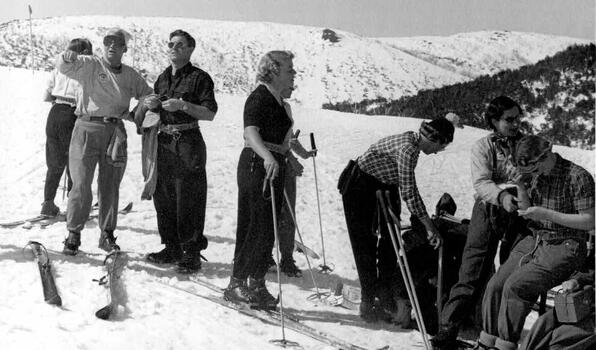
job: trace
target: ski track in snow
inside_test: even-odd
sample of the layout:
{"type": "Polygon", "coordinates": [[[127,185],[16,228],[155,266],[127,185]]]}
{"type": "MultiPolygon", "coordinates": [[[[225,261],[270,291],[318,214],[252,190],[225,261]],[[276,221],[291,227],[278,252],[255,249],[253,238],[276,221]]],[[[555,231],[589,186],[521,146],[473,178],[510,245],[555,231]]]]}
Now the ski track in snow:
{"type": "MultiPolygon", "coordinates": [[[[192,288],[207,295],[211,291],[187,281],[170,267],[157,267],[144,262],[144,254],[161,249],[152,201],[140,201],[142,182],[140,155],[140,139],[131,123],[127,123],[129,161],[120,189],[120,203],[134,202],[133,212],[119,218],[117,231],[118,243],[131,257],[123,276],[128,295],[127,308],[120,311],[116,320],[108,322],[95,318],[94,312],[105,305],[107,290],[91,280],[102,276],[104,253],[96,246],[99,234],[95,220],[89,222],[82,234],[82,253],[75,257],[66,257],[51,251],[60,251],[66,234],[65,223],[57,223],[45,229],[0,229],[0,272],[6,284],[0,291],[0,349],[33,349],[42,345],[47,349],[102,349],[123,346],[128,349],[275,349],[268,341],[281,338],[280,329],[164,285],[169,284],[192,288]],[[63,301],[62,309],[44,304],[37,266],[23,248],[29,239],[40,241],[49,249],[58,288],[63,301]]],[[[338,280],[357,286],[357,276],[345,224],[341,199],[336,188],[337,178],[349,160],[364,152],[371,143],[390,134],[419,129],[420,120],[390,117],[364,116],[293,106],[296,129],[302,129],[300,141],[309,149],[308,134],[314,131],[319,151],[316,160],[327,262],[336,265],[332,275],[314,274],[319,288],[326,288],[338,280]]],[[[0,67],[3,78],[0,82],[0,93],[4,124],[0,131],[0,222],[37,215],[42,200],[45,175],[45,124],[50,105],[40,101],[47,73],[0,67]]],[[[221,287],[226,287],[230,275],[235,238],[237,190],[236,181],[236,165],[242,146],[242,112],[245,96],[218,95],[219,112],[213,122],[202,122],[201,127],[207,146],[208,200],[205,232],[209,242],[201,277],[221,287]]],[[[372,348],[388,345],[393,349],[423,349],[418,332],[385,325],[372,325],[361,322],[355,311],[310,302],[306,299],[314,290],[305,259],[296,253],[297,265],[306,272],[301,279],[282,277],[285,306],[303,319],[304,323],[363,347],[372,348]]],[[[473,193],[469,172],[469,150],[474,141],[487,133],[482,130],[467,127],[456,130],[455,141],[444,152],[434,156],[421,155],[417,170],[418,186],[430,214],[443,192],[450,192],[458,205],[457,217],[469,217],[473,202],[473,193]]],[[[304,176],[298,180],[297,219],[306,244],[321,254],[321,246],[312,160],[301,161],[305,167],[304,176]]],[[[594,152],[556,146],[556,151],[594,172],[594,152]]],[[[288,329],[285,338],[299,342],[305,349],[328,349],[332,348],[288,329]]],[[[276,275],[271,273],[267,275],[269,290],[277,294],[276,275]]],[[[59,190],[56,203],[63,209],[67,206],[59,190]]],[[[532,313],[526,327],[536,318],[532,313]]],[[[402,213],[402,219],[407,220],[410,214],[402,213]]]]}

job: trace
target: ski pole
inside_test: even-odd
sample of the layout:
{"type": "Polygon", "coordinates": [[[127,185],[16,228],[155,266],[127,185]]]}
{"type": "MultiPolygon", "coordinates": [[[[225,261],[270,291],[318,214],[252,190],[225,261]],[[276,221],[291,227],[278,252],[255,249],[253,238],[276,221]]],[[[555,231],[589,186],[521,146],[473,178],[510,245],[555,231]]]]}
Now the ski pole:
{"type": "MultiPolygon", "coordinates": [[[[286,190],[284,188],[284,195],[288,210],[293,221],[299,238],[300,242],[304,245],[303,239],[299,229],[295,215],[292,209],[290,200],[286,190]]],[[[315,298],[321,299],[322,292],[320,293],[312,271],[310,260],[306,252],[303,252],[307,262],[308,268],[316,291],[315,298]]]]}
{"type": "Polygon", "coordinates": [[[324,242],[322,223],[320,203],[319,193],[318,182],[316,167],[316,161],[315,161],[317,150],[315,142],[314,133],[310,133],[311,150],[314,152],[312,159],[313,161],[313,167],[315,182],[316,193],[317,203],[319,222],[321,241],[323,261],[323,264],[319,266],[321,273],[329,273],[334,270],[326,264],[326,258],[324,242]]]}
{"type": "Polygon", "coordinates": [[[403,255],[403,241],[401,238],[401,233],[399,230],[399,220],[392,210],[389,206],[389,192],[386,193],[387,203],[380,190],[379,189],[376,193],[378,201],[382,209],[393,247],[396,254],[398,265],[403,278],[407,293],[415,312],[415,319],[421,333],[422,339],[426,349],[428,350],[432,349],[427,338],[427,335],[415,288],[405,253],[403,255]]]}
{"type": "Polygon", "coordinates": [[[274,187],[273,183],[273,179],[268,179],[269,183],[271,199],[272,213],[273,223],[275,242],[276,242],[277,274],[279,293],[280,308],[280,312],[282,339],[270,340],[270,343],[283,347],[294,346],[294,347],[299,346],[298,343],[286,340],[285,335],[285,324],[283,304],[283,300],[281,278],[280,256],[279,237],[278,229],[277,224],[277,217],[275,197],[274,187]]]}
{"type": "Polygon", "coordinates": [[[67,186],[68,180],[67,182],[68,176],[68,164],[65,169],[64,176],[63,186],[62,195],[62,201],[66,200],[65,199],[67,188],[68,184],[67,186]]]}
{"type": "Polygon", "coordinates": [[[443,283],[443,255],[444,251],[443,248],[443,244],[439,247],[438,256],[437,279],[437,292],[436,299],[437,297],[436,303],[437,307],[438,321],[440,325],[440,323],[442,308],[443,283]]]}

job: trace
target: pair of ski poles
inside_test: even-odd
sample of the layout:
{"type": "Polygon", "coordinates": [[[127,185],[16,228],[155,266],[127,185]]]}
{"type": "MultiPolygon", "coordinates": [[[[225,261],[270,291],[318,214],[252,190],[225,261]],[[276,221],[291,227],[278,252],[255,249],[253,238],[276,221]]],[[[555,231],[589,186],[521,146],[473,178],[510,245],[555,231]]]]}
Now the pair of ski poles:
{"type": "Polygon", "coordinates": [[[399,268],[411,303],[415,312],[415,320],[420,331],[424,345],[427,350],[431,350],[432,348],[424,322],[416,291],[414,282],[404,248],[404,242],[401,233],[401,229],[400,220],[393,210],[391,206],[389,191],[382,192],[380,189],[376,193],[378,203],[382,211],[396,256],[399,268]]]}

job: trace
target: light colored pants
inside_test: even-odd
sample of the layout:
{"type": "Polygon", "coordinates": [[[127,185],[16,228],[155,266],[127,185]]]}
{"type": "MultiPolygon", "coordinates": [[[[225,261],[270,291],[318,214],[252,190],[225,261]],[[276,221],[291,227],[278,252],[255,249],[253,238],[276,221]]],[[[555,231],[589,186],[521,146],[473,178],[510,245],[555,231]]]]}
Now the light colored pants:
{"type": "Polygon", "coordinates": [[[79,118],[75,124],[69,149],[69,167],[73,183],[73,186],[68,198],[67,217],[67,227],[68,231],[80,232],[84,227],[89,215],[92,204],[92,183],[96,165],[99,164],[98,180],[99,226],[102,231],[112,231],[116,229],[117,220],[119,193],[119,188],[126,166],[126,133],[122,120],[115,123],[109,123],[86,121],[79,118]],[[116,128],[119,128],[124,137],[118,151],[119,164],[114,164],[111,157],[106,154],[116,128]]]}

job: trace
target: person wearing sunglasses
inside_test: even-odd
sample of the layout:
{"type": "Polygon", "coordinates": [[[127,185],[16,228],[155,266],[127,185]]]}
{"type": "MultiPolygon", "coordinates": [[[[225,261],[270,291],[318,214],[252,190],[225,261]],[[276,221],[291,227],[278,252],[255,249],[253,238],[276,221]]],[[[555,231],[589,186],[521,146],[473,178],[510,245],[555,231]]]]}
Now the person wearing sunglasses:
{"type": "Polygon", "coordinates": [[[582,267],[587,255],[587,245],[588,231],[593,230],[595,226],[595,186],[593,177],[587,170],[553,152],[551,143],[542,137],[532,135],[523,137],[518,143],[512,159],[520,174],[517,181],[519,206],[518,214],[530,221],[531,234],[526,236],[514,246],[509,257],[488,283],[483,301],[483,330],[480,335],[479,343],[488,348],[505,349],[516,349],[526,318],[539,295],[569,279],[574,272],[582,267]]]}
{"type": "Polygon", "coordinates": [[[512,243],[520,232],[524,231],[525,221],[517,215],[517,204],[514,190],[504,190],[501,185],[512,181],[515,174],[514,168],[509,160],[517,142],[521,138],[520,127],[523,111],[517,102],[506,96],[499,96],[490,101],[484,113],[485,122],[493,132],[475,142],[471,149],[471,167],[473,186],[475,190],[475,200],[459,273],[458,282],[451,288],[448,299],[444,304],[440,317],[438,334],[430,341],[436,349],[456,349],[456,341],[459,330],[463,325],[473,315],[476,305],[482,296],[481,293],[494,270],[494,259],[501,240],[500,261],[505,261],[512,243]]]}
{"type": "Polygon", "coordinates": [[[144,199],[152,196],[157,215],[157,226],[164,249],[147,255],[147,260],[156,264],[177,263],[177,270],[182,273],[193,273],[201,269],[200,251],[207,248],[207,240],[203,234],[205,219],[207,192],[206,159],[206,146],[199,125],[199,121],[213,121],[218,108],[214,93],[214,82],[208,73],[192,64],[190,60],[196,45],[195,39],[185,30],[176,30],[169,34],[167,45],[167,53],[171,64],[159,76],[154,85],[154,94],[146,97],[138,110],[142,116],[136,119],[137,124],[142,123],[148,110],[159,117],[158,133],[153,134],[157,141],[156,162],[156,186],[148,193],[144,193],[144,199]]]}
{"type": "Polygon", "coordinates": [[[377,190],[389,191],[398,216],[400,213],[400,201],[404,200],[411,215],[420,220],[429,242],[436,249],[443,243],[439,232],[430,218],[417,186],[415,171],[420,153],[435,154],[444,150],[453,140],[455,126],[444,117],[438,117],[429,122],[422,122],[418,132],[412,131],[385,137],[374,143],[356,160],[351,160],[343,171],[338,184],[342,198],[346,223],[361,288],[360,317],[368,322],[389,321],[395,317],[407,322],[409,318],[409,299],[397,266],[397,259],[385,224],[378,222],[377,190]],[[407,321],[396,316],[408,314],[407,321]],[[380,240],[376,234],[378,228],[380,240]]]}
{"type": "Polygon", "coordinates": [[[92,203],[92,184],[95,168],[99,164],[98,180],[99,226],[100,230],[99,247],[107,251],[119,249],[114,234],[116,228],[118,211],[119,188],[127,161],[127,140],[123,119],[127,119],[131,98],[139,99],[153,92],[140,74],[132,68],[122,63],[122,57],[126,51],[130,34],[118,27],[107,30],[103,40],[103,57],[78,55],[77,51],[67,50],[57,56],[56,65],[58,72],[78,82],[80,86],[76,92],[76,105],[75,112],[77,116],[69,148],[69,168],[73,183],[68,199],[67,214],[67,227],[69,234],[64,243],[63,253],[67,255],[76,255],[81,242],[81,232],[89,215],[92,203]]]}

